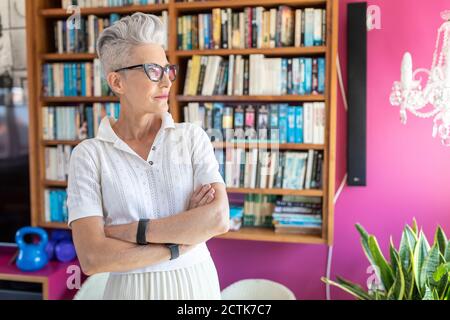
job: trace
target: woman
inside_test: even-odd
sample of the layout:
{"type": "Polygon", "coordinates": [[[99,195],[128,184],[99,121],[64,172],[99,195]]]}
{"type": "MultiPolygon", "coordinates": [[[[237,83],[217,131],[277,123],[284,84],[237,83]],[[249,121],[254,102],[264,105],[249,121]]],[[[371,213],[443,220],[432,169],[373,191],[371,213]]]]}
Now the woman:
{"type": "Polygon", "coordinates": [[[227,195],[210,140],[205,132],[198,126],[187,123],[176,124],[168,112],[168,94],[177,72],[177,67],[168,63],[162,44],[165,36],[162,24],[157,16],[136,13],[122,19],[102,32],[97,42],[97,52],[102,64],[106,79],[113,92],[120,98],[121,110],[118,120],[107,117],[102,119],[95,138],[85,140],[74,149],[71,157],[68,184],[68,195],[69,225],[73,231],[73,237],[81,267],[86,274],[111,272],[104,295],[104,299],[221,299],[217,273],[205,242],[210,238],[228,231],[229,211],[227,195]]]}

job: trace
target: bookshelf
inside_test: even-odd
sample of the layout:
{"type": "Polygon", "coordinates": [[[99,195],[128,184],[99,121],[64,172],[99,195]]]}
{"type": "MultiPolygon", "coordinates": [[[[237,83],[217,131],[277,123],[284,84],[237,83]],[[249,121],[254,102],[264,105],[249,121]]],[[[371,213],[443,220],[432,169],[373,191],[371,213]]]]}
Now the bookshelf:
{"type": "MultiPolygon", "coordinates": [[[[92,14],[105,17],[112,13],[131,14],[138,11],[148,13],[160,14],[165,9],[168,13],[168,47],[166,51],[169,61],[180,65],[180,73],[178,79],[173,83],[169,100],[170,111],[176,123],[183,121],[183,106],[190,102],[284,103],[325,102],[325,144],[282,143],[277,147],[281,150],[291,151],[300,150],[320,150],[323,154],[323,183],[321,189],[292,190],[275,188],[269,189],[227,188],[228,193],[314,196],[322,198],[322,232],[316,235],[275,233],[273,229],[261,227],[244,227],[237,231],[231,231],[217,238],[230,239],[300,243],[333,244],[335,159],[336,127],[336,86],[337,82],[336,67],[338,27],[338,0],[286,0],[282,1],[264,0],[242,0],[187,2],[177,2],[169,0],[167,4],[93,8],[81,8],[80,12],[83,17],[92,14]],[[294,8],[326,8],[326,44],[322,46],[230,49],[178,50],[177,39],[177,18],[183,15],[210,12],[214,8],[224,8],[241,9],[248,7],[262,6],[269,9],[280,5],[286,5],[294,8]],[[247,56],[252,54],[263,54],[268,57],[294,57],[298,56],[313,57],[319,56],[324,57],[326,62],[325,77],[325,90],[323,94],[304,95],[202,96],[182,96],[187,61],[194,55],[206,56],[211,55],[221,56],[238,55],[247,56]]],[[[41,72],[43,64],[55,62],[89,62],[96,58],[96,53],[55,53],[53,41],[53,24],[55,20],[67,18],[71,15],[61,8],[61,0],[36,0],[27,2],[27,52],[29,83],[30,119],[30,169],[32,220],[33,225],[48,228],[67,228],[65,223],[45,221],[44,210],[44,188],[65,188],[68,184],[64,181],[47,180],[45,176],[45,147],[63,145],[76,146],[80,140],[43,140],[42,135],[43,120],[41,111],[44,106],[60,106],[84,103],[90,104],[95,103],[119,102],[118,98],[113,96],[89,97],[76,96],[64,97],[46,97],[41,95],[43,78],[41,72]]],[[[247,149],[260,147],[257,143],[243,143],[213,142],[214,147],[224,149],[236,147],[247,149]]]]}

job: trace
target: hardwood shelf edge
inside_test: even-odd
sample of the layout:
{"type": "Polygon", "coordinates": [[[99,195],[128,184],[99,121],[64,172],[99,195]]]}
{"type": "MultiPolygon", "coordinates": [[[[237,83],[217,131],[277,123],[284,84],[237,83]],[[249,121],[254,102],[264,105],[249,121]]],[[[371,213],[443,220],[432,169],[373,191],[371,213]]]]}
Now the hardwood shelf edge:
{"type": "Polygon", "coordinates": [[[274,189],[276,188],[271,189],[267,188],[268,189],[254,188],[233,188],[227,187],[226,189],[228,193],[234,193],[253,194],[257,194],[280,195],[288,195],[303,196],[320,197],[324,194],[322,190],[314,189],[299,189],[301,190],[293,189],[274,189]]]}
{"type": "Polygon", "coordinates": [[[278,150],[311,150],[309,149],[318,150],[324,150],[326,145],[316,144],[290,143],[277,143],[267,142],[261,141],[263,142],[211,142],[214,148],[222,149],[231,148],[239,148],[252,149],[254,148],[271,150],[271,147],[278,145],[278,150]]]}
{"type": "Polygon", "coordinates": [[[98,103],[107,102],[119,102],[119,98],[114,96],[87,96],[89,97],[83,96],[69,96],[57,97],[51,96],[53,97],[41,97],[40,99],[41,103],[91,103],[100,102],[98,103]]]}
{"type": "Polygon", "coordinates": [[[255,48],[233,49],[207,49],[185,50],[176,50],[175,55],[179,57],[189,57],[195,55],[219,55],[223,56],[230,55],[240,55],[261,54],[273,56],[274,55],[303,55],[326,54],[326,46],[314,46],[310,47],[288,47],[266,48],[255,48]]]}
{"type": "Polygon", "coordinates": [[[324,95],[277,95],[276,96],[270,95],[253,95],[231,96],[221,95],[223,96],[193,96],[177,95],[176,97],[179,102],[230,102],[234,101],[239,102],[256,102],[260,101],[275,102],[324,102],[325,100],[324,95]]]}
{"type": "MultiPolygon", "coordinates": [[[[102,7],[82,7],[80,10],[80,14],[84,16],[92,14],[99,15],[108,15],[112,13],[123,14],[127,14],[136,12],[140,11],[141,12],[147,13],[164,11],[169,9],[169,4],[149,4],[147,5],[130,5],[124,6],[102,7]]],[[[47,18],[56,18],[67,17],[74,13],[68,13],[67,9],[61,8],[47,8],[40,10],[40,16],[47,18]]]]}
{"type": "Polygon", "coordinates": [[[243,240],[258,241],[281,242],[301,243],[316,244],[323,244],[327,242],[319,235],[298,234],[276,233],[273,229],[269,228],[257,227],[242,227],[241,229],[234,231],[231,230],[224,234],[215,237],[215,238],[233,240],[243,240]]]}
{"type": "Polygon", "coordinates": [[[278,6],[282,4],[287,5],[294,5],[302,7],[311,6],[325,5],[327,0],[286,0],[282,1],[264,0],[260,0],[255,3],[255,1],[249,0],[243,0],[229,3],[225,3],[222,1],[213,1],[195,2],[176,2],[174,5],[178,12],[186,12],[198,10],[203,10],[215,8],[242,8],[248,6],[252,7],[261,6],[278,6]]]}
{"type": "Polygon", "coordinates": [[[74,146],[79,144],[79,143],[84,140],[42,140],[41,143],[42,145],[47,146],[53,146],[61,144],[66,145],[70,145],[74,146]]]}

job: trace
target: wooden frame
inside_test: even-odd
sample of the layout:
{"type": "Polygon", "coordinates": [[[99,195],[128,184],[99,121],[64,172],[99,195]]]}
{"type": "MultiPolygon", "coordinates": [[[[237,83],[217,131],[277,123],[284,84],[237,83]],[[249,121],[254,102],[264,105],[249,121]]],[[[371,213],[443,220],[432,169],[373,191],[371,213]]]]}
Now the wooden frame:
{"type": "Polygon", "coordinates": [[[14,281],[32,283],[38,283],[42,285],[42,294],[43,300],[48,300],[49,298],[49,291],[48,278],[44,276],[24,275],[13,274],[8,274],[0,273],[0,280],[9,281],[14,281]]]}
{"type": "MultiPolygon", "coordinates": [[[[168,4],[101,8],[81,8],[81,15],[95,14],[102,16],[112,13],[130,14],[136,11],[151,13],[157,13],[163,10],[168,10],[169,32],[167,55],[170,61],[177,64],[195,54],[210,55],[251,54],[258,53],[270,56],[307,56],[326,55],[326,89],[324,95],[293,96],[183,96],[178,94],[181,90],[181,79],[173,84],[170,94],[170,111],[176,123],[181,120],[181,103],[192,101],[285,102],[324,101],[326,105],[326,128],[324,145],[296,144],[281,144],[279,150],[300,150],[315,149],[324,151],[323,190],[300,190],[228,188],[228,192],[274,194],[291,194],[311,196],[321,196],[323,200],[323,226],[321,235],[279,234],[267,228],[243,228],[238,231],[232,231],[218,237],[228,239],[240,239],[281,242],[333,244],[335,176],[336,112],[337,79],[336,68],[338,37],[338,0],[260,0],[256,2],[251,0],[210,1],[181,3],[170,0],[168,4]],[[242,8],[249,6],[275,7],[282,4],[297,7],[322,7],[327,9],[326,46],[264,49],[229,49],[207,50],[177,50],[176,27],[177,17],[184,14],[207,11],[213,8],[242,8]]],[[[42,106],[63,103],[85,103],[118,101],[117,97],[42,97],[40,93],[42,80],[41,72],[43,63],[54,61],[88,61],[94,59],[97,55],[88,53],[64,54],[56,54],[49,50],[49,37],[52,20],[69,16],[64,9],[55,7],[59,2],[55,0],[35,0],[26,2],[27,47],[30,111],[30,172],[32,219],[32,225],[50,228],[68,228],[65,223],[46,222],[44,218],[44,188],[49,187],[66,187],[66,182],[50,181],[45,180],[44,146],[60,144],[76,145],[79,141],[42,141],[42,106]]],[[[231,147],[230,143],[216,143],[214,147],[223,148],[231,147]]],[[[248,148],[252,144],[241,144],[242,147],[248,148]]]]}

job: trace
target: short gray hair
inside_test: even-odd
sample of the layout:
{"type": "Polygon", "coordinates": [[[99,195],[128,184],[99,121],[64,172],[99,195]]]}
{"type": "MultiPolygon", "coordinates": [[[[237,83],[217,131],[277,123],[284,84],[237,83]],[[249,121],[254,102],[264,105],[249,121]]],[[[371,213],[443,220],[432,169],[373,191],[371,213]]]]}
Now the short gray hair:
{"type": "Polygon", "coordinates": [[[111,26],[103,30],[99,36],[96,45],[97,54],[100,59],[105,77],[108,73],[125,66],[123,64],[128,58],[133,47],[146,44],[155,44],[164,45],[166,36],[164,27],[162,22],[158,16],[154,15],[137,12],[130,16],[125,16],[111,26]]]}

